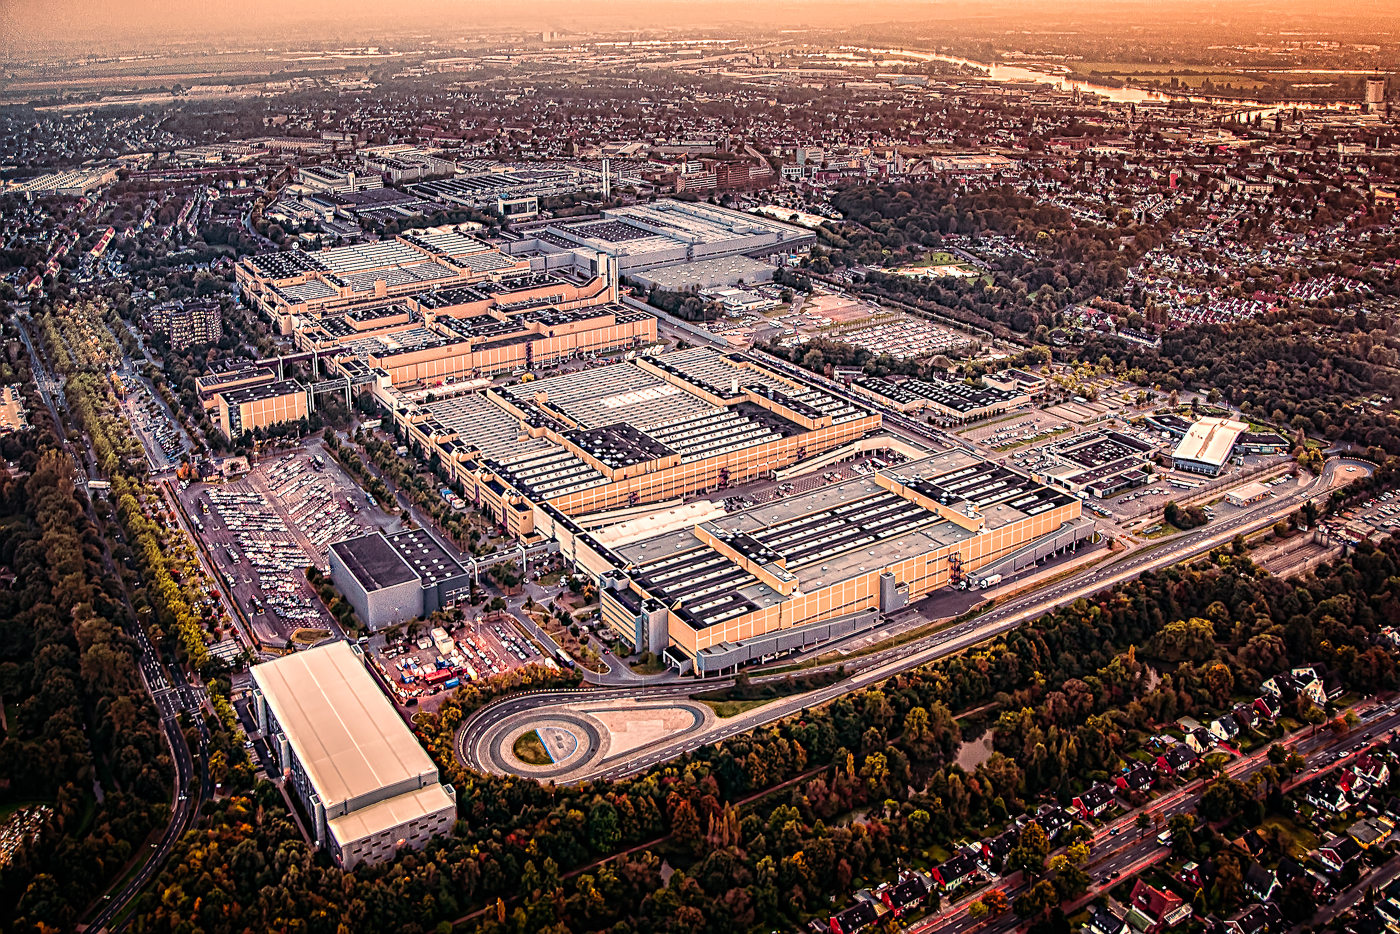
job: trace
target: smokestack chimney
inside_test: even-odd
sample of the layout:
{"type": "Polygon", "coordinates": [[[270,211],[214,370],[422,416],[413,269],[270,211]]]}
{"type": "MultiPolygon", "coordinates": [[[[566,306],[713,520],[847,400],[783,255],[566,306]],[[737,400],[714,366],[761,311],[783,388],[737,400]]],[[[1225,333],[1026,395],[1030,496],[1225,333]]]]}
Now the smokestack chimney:
{"type": "Polygon", "coordinates": [[[602,197],[604,201],[610,200],[611,194],[610,160],[604,157],[602,170],[603,180],[602,197]]]}

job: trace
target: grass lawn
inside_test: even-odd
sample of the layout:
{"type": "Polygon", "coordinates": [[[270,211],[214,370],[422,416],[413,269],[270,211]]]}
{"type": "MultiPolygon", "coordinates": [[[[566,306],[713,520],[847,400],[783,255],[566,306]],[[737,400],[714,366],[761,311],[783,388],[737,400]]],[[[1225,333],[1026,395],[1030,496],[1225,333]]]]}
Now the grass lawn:
{"type": "Polygon", "coordinates": [[[309,645],[314,644],[330,636],[330,631],[325,629],[301,628],[292,633],[290,637],[291,641],[309,645]]]}
{"type": "Polygon", "coordinates": [[[651,653],[645,653],[641,660],[629,663],[629,668],[637,674],[648,675],[654,675],[666,671],[668,666],[661,658],[651,653]]]}
{"type": "Polygon", "coordinates": [[[1280,815],[1274,815],[1265,819],[1262,828],[1277,827],[1282,835],[1290,841],[1290,855],[1298,857],[1316,848],[1319,843],[1319,836],[1311,830],[1301,827],[1290,819],[1280,815]]]}
{"type": "Polygon", "coordinates": [[[536,730],[532,730],[518,737],[513,744],[512,751],[517,758],[530,765],[545,766],[552,764],[553,760],[545,748],[536,730]]]}
{"type": "Polygon", "coordinates": [[[1230,761],[1232,757],[1227,753],[1223,752],[1212,752],[1203,757],[1203,762],[1214,763],[1218,770],[1223,770],[1230,761]]]}
{"type": "Polygon", "coordinates": [[[1237,739],[1236,746],[1242,753],[1247,754],[1254,752],[1269,742],[1268,737],[1259,735],[1251,732],[1249,735],[1242,734],[1237,739]]]}
{"type": "Polygon", "coordinates": [[[700,702],[710,707],[718,718],[730,718],[765,705],[771,702],[773,698],[763,698],[759,699],[717,701],[713,700],[700,700],[700,702]]]}

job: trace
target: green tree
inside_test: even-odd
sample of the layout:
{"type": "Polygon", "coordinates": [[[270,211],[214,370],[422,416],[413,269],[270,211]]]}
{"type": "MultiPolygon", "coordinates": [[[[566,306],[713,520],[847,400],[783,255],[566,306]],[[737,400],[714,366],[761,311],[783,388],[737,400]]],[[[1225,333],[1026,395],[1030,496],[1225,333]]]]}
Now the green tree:
{"type": "Polygon", "coordinates": [[[1009,864],[1031,875],[1038,875],[1044,871],[1046,858],[1049,852],[1049,839],[1037,821],[1031,821],[1022,829],[1016,845],[1009,854],[1008,859],[1009,864]]]}

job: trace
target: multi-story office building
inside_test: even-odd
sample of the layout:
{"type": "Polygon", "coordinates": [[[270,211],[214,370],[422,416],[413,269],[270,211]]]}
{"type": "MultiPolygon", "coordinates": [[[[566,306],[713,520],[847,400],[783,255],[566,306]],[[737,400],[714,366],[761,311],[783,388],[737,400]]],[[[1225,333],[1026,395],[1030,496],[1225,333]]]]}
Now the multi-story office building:
{"type": "Polygon", "coordinates": [[[328,166],[310,166],[297,169],[296,176],[297,183],[313,191],[334,194],[343,194],[381,188],[383,184],[382,177],[375,171],[357,173],[353,170],[343,170],[328,166]]]}
{"type": "Polygon", "coordinates": [[[222,320],[220,306],[216,301],[191,301],[177,300],[151,308],[151,318],[153,331],[166,335],[172,349],[179,351],[193,346],[218,342],[222,336],[222,320]]]}
{"type": "Polygon", "coordinates": [[[507,257],[478,240],[447,227],[411,231],[390,239],[311,252],[287,251],[245,257],[235,268],[241,299],[273,320],[284,335],[291,335],[296,327],[325,315],[342,313],[363,305],[380,303],[419,293],[462,286],[511,275],[528,275],[532,269],[529,260],[507,257]]]}

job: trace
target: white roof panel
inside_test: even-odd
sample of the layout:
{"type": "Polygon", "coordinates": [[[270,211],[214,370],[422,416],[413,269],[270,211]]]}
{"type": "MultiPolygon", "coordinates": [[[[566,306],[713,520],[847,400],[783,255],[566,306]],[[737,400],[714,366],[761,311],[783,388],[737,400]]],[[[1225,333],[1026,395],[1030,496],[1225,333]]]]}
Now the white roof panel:
{"type": "Polygon", "coordinates": [[[251,673],[328,811],[343,802],[365,796],[406,780],[426,775],[429,783],[437,781],[437,769],[347,642],[335,642],[254,666],[251,673]]]}

